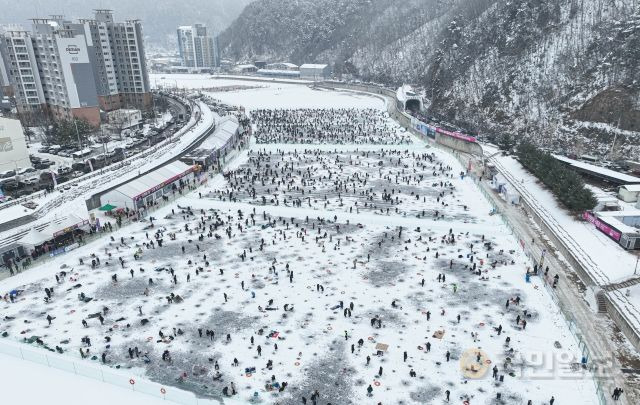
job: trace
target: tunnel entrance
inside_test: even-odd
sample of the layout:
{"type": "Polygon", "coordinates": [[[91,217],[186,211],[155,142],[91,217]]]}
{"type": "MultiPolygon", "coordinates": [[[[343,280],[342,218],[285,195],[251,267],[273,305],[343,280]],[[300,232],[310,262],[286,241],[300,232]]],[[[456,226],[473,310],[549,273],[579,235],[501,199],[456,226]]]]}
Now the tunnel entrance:
{"type": "Polygon", "coordinates": [[[411,99],[406,101],[405,105],[405,109],[408,111],[415,112],[419,112],[421,107],[421,104],[419,100],[413,99],[411,99]]]}

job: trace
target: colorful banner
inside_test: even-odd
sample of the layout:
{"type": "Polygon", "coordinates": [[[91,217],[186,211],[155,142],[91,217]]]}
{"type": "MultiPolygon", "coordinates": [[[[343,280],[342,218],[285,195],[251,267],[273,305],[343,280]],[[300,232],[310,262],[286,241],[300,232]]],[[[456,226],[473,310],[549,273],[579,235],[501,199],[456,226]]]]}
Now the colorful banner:
{"type": "Polygon", "coordinates": [[[435,138],[435,134],[438,133],[468,142],[475,143],[478,141],[475,137],[458,132],[450,131],[437,127],[427,124],[421,121],[417,118],[411,115],[411,124],[414,129],[423,134],[432,138],[435,138]]]}
{"type": "Polygon", "coordinates": [[[412,127],[417,131],[424,135],[429,137],[433,139],[435,139],[436,127],[426,124],[419,120],[414,117],[411,117],[412,127]]]}
{"type": "Polygon", "coordinates": [[[604,222],[599,219],[589,211],[585,211],[582,218],[591,223],[599,230],[614,240],[619,242],[621,238],[622,234],[604,222]]]}
{"type": "Polygon", "coordinates": [[[195,166],[191,166],[189,169],[182,173],[174,176],[171,178],[163,182],[144,192],[138,195],[133,198],[134,201],[142,199],[155,192],[176,181],[184,177],[195,170],[195,166]]]}
{"type": "Polygon", "coordinates": [[[464,133],[448,131],[441,128],[436,128],[436,132],[441,134],[444,135],[456,138],[467,142],[476,143],[477,141],[475,137],[463,134],[464,133]]]}

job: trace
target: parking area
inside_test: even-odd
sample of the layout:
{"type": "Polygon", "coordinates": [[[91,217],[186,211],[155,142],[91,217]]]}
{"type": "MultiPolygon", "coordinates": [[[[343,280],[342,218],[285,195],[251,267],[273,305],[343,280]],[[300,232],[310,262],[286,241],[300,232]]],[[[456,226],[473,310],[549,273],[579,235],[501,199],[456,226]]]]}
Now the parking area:
{"type": "Polygon", "coordinates": [[[50,191],[59,185],[67,191],[73,185],[62,185],[87,173],[104,168],[122,161],[127,158],[140,153],[174,135],[189,119],[188,111],[179,103],[169,101],[167,111],[147,120],[136,127],[113,132],[101,127],[90,135],[86,143],[61,145],[48,144],[41,139],[28,143],[31,167],[17,167],[0,173],[1,202],[29,195],[38,191],[46,190],[50,191]]]}

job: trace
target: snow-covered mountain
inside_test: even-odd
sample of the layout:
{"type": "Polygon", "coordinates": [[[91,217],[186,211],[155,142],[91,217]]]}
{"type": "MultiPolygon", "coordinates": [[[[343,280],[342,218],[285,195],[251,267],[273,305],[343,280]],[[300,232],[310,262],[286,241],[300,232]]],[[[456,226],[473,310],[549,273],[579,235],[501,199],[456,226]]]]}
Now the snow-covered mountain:
{"type": "Polygon", "coordinates": [[[331,63],[338,75],[352,75],[362,79],[395,85],[408,82],[420,87],[431,102],[431,113],[473,131],[495,136],[507,133],[520,137],[529,137],[556,150],[569,149],[578,153],[593,153],[626,158],[639,155],[640,111],[640,0],[412,0],[258,0],[248,6],[239,17],[221,36],[221,45],[226,55],[237,60],[257,59],[331,63]],[[609,150],[615,134],[618,134],[613,153],[609,150]]]}

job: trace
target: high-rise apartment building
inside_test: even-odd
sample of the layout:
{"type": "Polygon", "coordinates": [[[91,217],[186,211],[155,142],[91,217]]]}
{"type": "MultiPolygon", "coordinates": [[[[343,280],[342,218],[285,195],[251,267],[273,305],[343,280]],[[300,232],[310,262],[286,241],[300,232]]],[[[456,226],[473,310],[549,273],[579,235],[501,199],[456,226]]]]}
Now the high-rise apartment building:
{"type": "Polygon", "coordinates": [[[112,10],[95,10],[95,18],[91,20],[81,20],[87,41],[93,52],[94,64],[98,90],[102,108],[107,111],[123,107],[147,108],[151,106],[152,100],[146,62],[143,40],[142,23],[138,20],[128,20],[124,22],[114,22],[112,10]]]}
{"type": "Polygon", "coordinates": [[[0,31],[0,66],[1,64],[3,86],[9,86],[16,99],[17,106],[20,112],[32,112],[39,111],[45,103],[44,95],[30,33],[16,26],[0,31]]]}
{"type": "Polygon", "coordinates": [[[32,32],[17,29],[5,30],[0,35],[0,66],[0,86],[6,80],[13,90],[19,112],[26,113],[43,109],[58,117],[72,117],[84,118],[95,125],[99,123],[99,110],[110,111],[125,107],[148,108],[152,102],[143,43],[142,26],[139,21],[114,22],[111,10],[95,10],[95,19],[83,19],[77,22],[66,21],[62,16],[53,16],[47,19],[34,19],[32,32]]]}
{"type": "MultiPolygon", "coordinates": [[[[0,97],[7,95],[12,95],[13,93],[12,87],[8,75],[7,68],[4,63],[0,56],[0,97]]],[[[2,41],[0,37],[0,49],[3,45],[2,41]]]]}
{"type": "Polygon", "coordinates": [[[210,68],[219,66],[219,60],[217,42],[217,38],[214,38],[208,34],[207,27],[201,24],[196,24],[193,26],[180,26],[177,31],[179,52],[182,59],[182,65],[191,68],[210,68]]]}
{"type": "Polygon", "coordinates": [[[101,122],[95,80],[84,35],[74,32],[66,27],[62,16],[52,16],[52,19],[33,19],[33,30],[31,37],[36,61],[43,90],[46,108],[56,117],[85,119],[93,125],[97,125],[101,122]]]}

